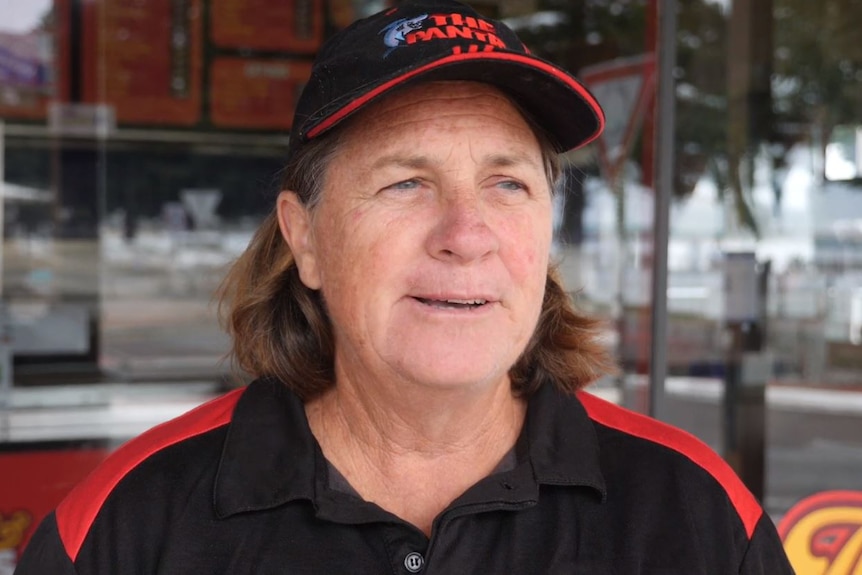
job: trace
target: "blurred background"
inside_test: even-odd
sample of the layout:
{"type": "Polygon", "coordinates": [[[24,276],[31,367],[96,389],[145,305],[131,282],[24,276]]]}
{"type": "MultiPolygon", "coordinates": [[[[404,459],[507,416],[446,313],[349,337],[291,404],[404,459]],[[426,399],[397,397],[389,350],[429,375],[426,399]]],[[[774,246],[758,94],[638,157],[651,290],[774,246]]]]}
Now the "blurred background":
{"type": "MultiPolygon", "coordinates": [[[[862,490],[862,41],[862,3],[851,0],[485,0],[469,2],[483,14],[506,21],[536,53],[581,77],[605,108],[609,124],[602,140],[564,157],[567,193],[557,199],[554,256],[577,306],[607,319],[607,340],[624,368],[624,375],[598,382],[591,391],[689,430],[729,460],[777,523],[801,499],[827,490],[862,490]]],[[[8,572],[37,522],[94,465],[124,440],[245,380],[225,357],[229,342],[219,327],[212,293],[273,202],[295,103],[320,43],[338,29],[393,2],[346,0],[0,0],[0,528],[0,573],[8,572]]]]}

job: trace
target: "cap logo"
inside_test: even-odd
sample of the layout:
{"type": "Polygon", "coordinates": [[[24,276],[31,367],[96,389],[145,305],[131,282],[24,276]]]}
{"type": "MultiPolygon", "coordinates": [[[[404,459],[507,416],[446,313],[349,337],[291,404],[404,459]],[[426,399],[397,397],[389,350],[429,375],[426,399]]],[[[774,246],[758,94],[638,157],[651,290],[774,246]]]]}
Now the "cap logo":
{"type": "Polygon", "coordinates": [[[505,44],[498,36],[494,25],[483,19],[455,13],[445,14],[422,15],[411,19],[400,19],[383,28],[380,33],[384,35],[384,44],[389,47],[384,57],[397,47],[406,46],[437,40],[464,40],[472,43],[453,47],[453,54],[459,54],[463,52],[491,51],[497,48],[506,48],[505,44]]]}
{"type": "Polygon", "coordinates": [[[404,18],[394,21],[382,29],[379,33],[384,35],[384,44],[391,49],[401,46],[405,41],[405,35],[414,30],[422,28],[422,21],[428,17],[427,13],[417,17],[408,19],[404,18]]]}

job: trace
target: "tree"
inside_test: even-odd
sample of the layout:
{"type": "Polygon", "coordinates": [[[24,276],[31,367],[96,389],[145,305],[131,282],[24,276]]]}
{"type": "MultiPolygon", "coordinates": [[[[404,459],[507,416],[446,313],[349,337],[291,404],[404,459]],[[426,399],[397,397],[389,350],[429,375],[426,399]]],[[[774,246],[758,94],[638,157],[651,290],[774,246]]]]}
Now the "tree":
{"type": "Polygon", "coordinates": [[[811,128],[811,135],[824,147],[834,127],[844,123],[862,124],[862,44],[859,40],[859,27],[862,22],[862,4],[857,0],[822,0],[814,3],[809,0],[775,0],[775,91],[774,108],[779,126],[786,126],[788,134],[800,125],[811,128]]]}
{"type": "MultiPolygon", "coordinates": [[[[824,147],[836,125],[862,122],[862,43],[858,41],[858,27],[862,19],[862,3],[857,0],[729,0],[725,3],[712,0],[679,0],[676,79],[677,83],[676,174],[674,192],[677,197],[687,196],[703,173],[709,173],[722,193],[733,197],[739,222],[757,234],[759,228],[750,205],[754,157],[769,149],[776,171],[785,163],[785,155],[794,144],[804,139],[824,147]],[[745,82],[729,76],[728,72],[749,74],[745,82]],[[742,85],[743,93],[735,92],[742,85]]],[[[539,0],[538,8],[544,16],[518,31],[535,53],[575,72],[588,65],[644,52],[648,2],[644,0],[539,0]]]]}

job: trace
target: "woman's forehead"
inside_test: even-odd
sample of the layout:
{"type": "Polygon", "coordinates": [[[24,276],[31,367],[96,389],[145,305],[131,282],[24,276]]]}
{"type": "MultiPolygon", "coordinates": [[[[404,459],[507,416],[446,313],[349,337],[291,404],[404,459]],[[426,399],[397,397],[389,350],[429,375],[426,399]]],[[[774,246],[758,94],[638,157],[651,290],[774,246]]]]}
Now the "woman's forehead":
{"type": "Polygon", "coordinates": [[[362,117],[371,118],[414,106],[418,107],[443,103],[456,102],[460,100],[473,100],[478,106],[486,106],[515,109],[509,96],[499,89],[487,83],[467,81],[428,81],[400,88],[388,94],[356,115],[360,121],[362,117]]]}
{"type": "Polygon", "coordinates": [[[423,133],[432,129],[441,130],[466,128],[468,133],[489,134],[506,137],[510,146],[521,144],[525,147],[539,150],[538,141],[529,123],[510,98],[498,89],[488,84],[461,81],[457,82],[428,82],[406,88],[390,95],[356,115],[346,127],[344,135],[348,145],[352,144],[372,153],[381,147],[404,139],[411,148],[423,148],[423,133]],[[377,148],[369,150],[369,145],[372,140],[377,148]]]}

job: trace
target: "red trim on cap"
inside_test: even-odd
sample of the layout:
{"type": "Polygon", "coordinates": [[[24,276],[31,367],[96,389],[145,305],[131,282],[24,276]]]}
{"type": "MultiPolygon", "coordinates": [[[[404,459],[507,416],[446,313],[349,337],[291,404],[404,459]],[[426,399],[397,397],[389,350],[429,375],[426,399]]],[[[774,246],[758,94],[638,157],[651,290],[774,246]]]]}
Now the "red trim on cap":
{"type": "Polygon", "coordinates": [[[518,54],[491,51],[487,52],[464,53],[448,56],[407,72],[362,95],[329,116],[319,124],[308,131],[307,138],[313,138],[374,98],[408,79],[432,69],[455,62],[484,59],[485,60],[501,60],[517,62],[539,70],[557,78],[577,92],[592,109],[598,120],[598,129],[592,135],[582,142],[580,146],[586,145],[596,139],[604,129],[605,121],[604,115],[599,104],[585,88],[567,74],[553,66],[534,58],[518,54]]]}
{"type": "Polygon", "coordinates": [[[578,397],[591,419],[609,427],[664,446],[680,453],[705,470],[723,487],[740,517],[747,535],[750,539],[756,526],[763,513],[761,506],[727,463],[705,444],[687,432],[608,402],[587,392],[579,392],[578,397]]]}
{"type": "Polygon", "coordinates": [[[182,441],[224,425],[230,421],[235,406],[244,389],[238,389],[202,405],[177,418],[157,426],[125,444],[118,449],[83,481],[76,486],[56,509],[56,522],[62,543],[71,561],[75,561],[86,536],[104,502],[119,482],[147,458],[163,449],[182,441]]]}

